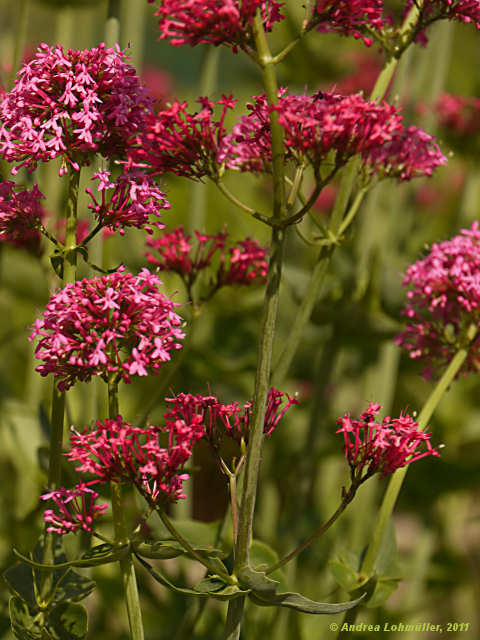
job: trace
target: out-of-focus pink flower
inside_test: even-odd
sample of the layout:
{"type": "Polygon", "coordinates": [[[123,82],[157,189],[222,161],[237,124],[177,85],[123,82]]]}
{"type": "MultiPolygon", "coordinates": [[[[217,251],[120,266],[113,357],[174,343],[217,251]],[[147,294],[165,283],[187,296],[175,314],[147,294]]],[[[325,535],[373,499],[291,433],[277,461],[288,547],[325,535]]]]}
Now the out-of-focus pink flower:
{"type": "Polygon", "coordinates": [[[429,254],[408,268],[403,282],[404,286],[408,286],[407,303],[404,312],[408,319],[408,326],[396,339],[396,343],[408,350],[410,358],[422,358],[426,363],[424,376],[430,376],[432,372],[441,371],[451,360],[461,346],[468,347],[468,356],[461,369],[462,373],[478,372],[480,365],[480,346],[478,338],[470,344],[469,329],[471,325],[480,326],[480,234],[478,222],[473,222],[471,229],[463,229],[460,234],[449,240],[433,245],[429,254]]]}
{"type": "MultiPolygon", "coordinates": [[[[76,243],[79,244],[88,236],[90,229],[89,221],[84,219],[79,219],[76,223],[76,243]]],[[[58,241],[63,244],[65,243],[66,227],[66,221],[65,217],[55,221],[55,225],[57,233],[56,236],[58,241]]]]}
{"type": "Polygon", "coordinates": [[[71,450],[65,455],[69,460],[79,463],[76,470],[94,475],[97,482],[133,483],[150,502],[172,502],[186,497],[183,491],[183,481],[189,477],[183,470],[184,465],[191,456],[194,444],[204,436],[204,427],[197,415],[187,422],[181,419],[167,422],[165,427],[150,426],[143,428],[133,426],[123,421],[120,415],[114,420],[110,419],[96,423],[96,429],[87,428],[80,433],[74,432],[71,436],[71,450]],[[163,433],[167,434],[168,443],[166,447],[161,446],[161,438],[163,433]]]}
{"type": "Polygon", "coordinates": [[[383,66],[383,61],[381,56],[377,54],[372,50],[368,51],[362,50],[349,51],[345,56],[342,56],[342,68],[344,63],[349,71],[335,83],[335,92],[344,95],[362,92],[367,96],[371,93],[376,81],[383,66]]]}
{"type": "Polygon", "coordinates": [[[337,168],[343,166],[352,155],[360,154],[369,171],[406,180],[418,175],[430,175],[435,167],[445,163],[445,159],[431,137],[418,129],[403,127],[399,109],[391,105],[364,100],[360,94],[345,96],[331,93],[319,92],[312,96],[302,95],[289,95],[282,89],[279,93],[278,103],[274,107],[269,106],[265,95],[257,96],[254,103],[247,106],[251,114],[240,117],[231,134],[224,137],[218,157],[228,168],[257,172],[270,170],[271,160],[271,137],[268,117],[273,109],[279,113],[278,121],[285,131],[286,159],[296,162],[305,157],[314,167],[318,167],[334,151],[333,165],[337,168]]]}
{"type": "Polygon", "coordinates": [[[398,418],[385,417],[382,422],[376,422],[375,417],[382,408],[379,404],[370,402],[368,409],[360,415],[360,420],[352,419],[348,413],[336,420],[339,427],[336,433],[343,433],[345,444],[344,450],[346,458],[350,467],[353,481],[359,484],[378,472],[382,477],[392,474],[398,469],[429,455],[439,456],[438,450],[431,447],[430,434],[421,430],[411,416],[407,414],[402,415],[398,418]],[[423,443],[427,449],[419,449],[423,443]]]}
{"type": "Polygon", "coordinates": [[[313,206],[313,210],[320,212],[324,212],[328,213],[331,211],[336,199],[338,192],[338,186],[330,183],[323,188],[313,206]]]}
{"type": "Polygon", "coordinates": [[[96,505],[95,502],[99,494],[84,483],[80,483],[73,489],[60,488],[40,496],[42,500],[52,500],[55,505],[55,509],[49,509],[44,511],[44,521],[49,525],[46,532],[54,532],[58,534],[65,534],[82,530],[92,533],[93,531],[92,526],[94,521],[103,515],[108,508],[107,504],[96,505]]]}
{"type": "Polygon", "coordinates": [[[151,65],[145,65],[142,70],[141,75],[141,79],[145,87],[147,88],[154,100],[155,110],[162,108],[166,108],[166,103],[172,98],[173,92],[173,80],[171,76],[166,70],[158,69],[151,65]]]}
{"type": "MultiPolygon", "coordinates": [[[[252,402],[247,402],[242,406],[237,402],[226,404],[222,403],[214,396],[205,396],[181,393],[171,398],[164,399],[173,404],[173,408],[165,414],[165,418],[176,420],[181,419],[187,423],[193,420],[193,416],[199,416],[204,427],[206,436],[210,443],[217,447],[221,438],[218,426],[222,425],[225,433],[237,441],[243,440],[247,443],[253,409],[252,402]]],[[[288,409],[294,404],[298,404],[297,399],[281,392],[272,387],[267,395],[266,410],[264,421],[264,433],[270,436],[288,409]]]]}
{"type": "Polygon", "coordinates": [[[259,284],[264,282],[268,269],[266,259],[266,248],[259,245],[256,241],[249,238],[238,242],[228,248],[227,233],[221,233],[213,235],[203,234],[195,231],[195,240],[184,231],[182,226],[157,238],[147,238],[147,246],[156,252],[147,251],[147,259],[161,270],[179,273],[189,290],[203,270],[212,267],[209,282],[209,290],[201,299],[210,299],[222,286],[227,286],[259,284]],[[211,265],[214,259],[216,266],[211,265]]]}
{"type": "Polygon", "coordinates": [[[136,138],[135,144],[129,152],[130,162],[135,166],[144,167],[156,174],[170,173],[194,179],[200,179],[205,176],[215,177],[218,175],[217,154],[220,143],[225,134],[224,121],[227,110],[232,109],[237,101],[231,96],[224,96],[214,104],[221,105],[221,112],[218,120],[213,119],[214,103],[206,98],[199,98],[201,110],[192,114],[188,112],[188,106],[186,102],[175,101],[169,108],[160,111],[155,115],[150,117],[141,135],[136,138]]]}
{"type": "Polygon", "coordinates": [[[257,10],[261,12],[265,29],[269,32],[275,23],[285,18],[280,12],[282,3],[271,0],[147,0],[151,3],[159,4],[155,14],[159,19],[160,39],[168,39],[172,45],[181,45],[188,44],[192,46],[201,43],[217,45],[224,44],[231,47],[235,51],[246,46],[252,39],[252,22],[257,10]]]}
{"type": "Polygon", "coordinates": [[[0,103],[0,154],[8,161],[21,163],[12,171],[16,172],[21,165],[32,172],[40,161],[47,161],[61,155],[64,159],[61,176],[69,166],[78,171],[80,165],[88,164],[92,156],[97,152],[108,158],[123,157],[128,139],[142,128],[146,114],[152,111],[152,100],[142,86],[133,67],[127,64],[125,55],[119,48],[111,49],[102,44],[93,49],[64,51],[60,45],[53,47],[42,44],[34,58],[20,69],[13,88],[0,103]]]}
{"type": "Polygon", "coordinates": [[[151,373],[157,373],[163,364],[171,358],[170,351],[182,348],[178,341],[185,337],[180,329],[181,319],[174,311],[176,304],[158,291],[160,280],[145,268],[136,276],[126,272],[124,267],[120,267],[117,271],[111,274],[90,279],[84,279],[68,285],[50,298],[42,318],[37,319],[30,340],[40,337],[36,350],[36,357],[44,362],[37,369],[43,377],[51,373],[58,379],[59,390],[67,390],[77,381],[89,381],[92,375],[98,375],[107,381],[111,374],[115,374],[116,379],[130,382],[133,375],[145,376],[151,373]]]}
{"type": "Polygon", "coordinates": [[[440,126],[459,136],[467,136],[476,135],[480,130],[480,98],[472,97],[456,96],[445,93],[440,96],[435,105],[435,110],[438,117],[440,126]]]}
{"type": "Polygon", "coordinates": [[[0,243],[5,243],[19,248],[23,248],[37,255],[41,253],[41,235],[39,230],[45,216],[45,212],[40,202],[44,197],[36,183],[31,190],[10,181],[1,181],[0,186],[0,243]]]}
{"type": "Polygon", "coordinates": [[[149,234],[153,233],[153,226],[159,229],[164,229],[164,224],[159,220],[150,220],[151,217],[160,218],[160,210],[169,209],[170,205],[165,195],[151,178],[141,171],[130,170],[120,174],[112,183],[109,171],[102,171],[95,174],[92,179],[98,181],[97,192],[101,193],[101,199],[97,200],[92,189],[87,187],[86,191],[94,202],[87,207],[94,212],[98,222],[113,231],[118,230],[123,236],[125,227],[144,228],[149,234]]]}

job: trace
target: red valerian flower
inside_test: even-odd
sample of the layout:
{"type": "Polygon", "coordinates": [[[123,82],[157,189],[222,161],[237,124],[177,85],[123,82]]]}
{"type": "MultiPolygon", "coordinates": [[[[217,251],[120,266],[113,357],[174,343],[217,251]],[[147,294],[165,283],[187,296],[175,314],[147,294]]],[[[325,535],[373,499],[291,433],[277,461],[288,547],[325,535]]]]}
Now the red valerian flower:
{"type": "Polygon", "coordinates": [[[402,284],[409,287],[406,307],[403,312],[409,320],[407,327],[396,339],[396,343],[408,350],[410,358],[419,358],[426,361],[425,376],[430,376],[434,372],[441,371],[451,360],[460,347],[464,346],[468,347],[468,355],[460,371],[464,374],[472,372],[476,373],[480,367],[480,343],[478,338],[471,343],[471,327],[480,327],[480,234],[479,225],[476,220],[470,229],[463,229],[460,234],[449,240],[433,244],[429,254],[408,268],[402,284]]]}
{"type": "Polygon", "coordinates": [[[99,494],[84,483],[80,483],[73,489],[66,489],[62,487],[40,496],[42,500],[52,500],[57,508],[44,510],[44,521],[49,525],[46,532],[53,532],[59,534],[75,533],[80,530],[83,530],[93,534],[93,522],[104,514],[108,507],[107,504],[96,505],[95,502],[98,498],[99,494]]]}
{"type": "Polygon", "coordinates": [[[429,455],[439,456],[438,450],[431,447],[430,434],[418,428],[418,423],[408,414],[402,415],[398,418],[385,417],[382,422],[376,422],[375,417],[382,408],[379,404],[370,402],[367,410],[360,415],[360,420],[352,419],[348,413],[336,420],[339,427],[336,433],[343,433],[345,444],[344,450],[346,458],[350,467],[353,481],[359,484],[378,472],[382,477],[392,474],[398,469],[429,455]],[[419,448],[423,443],[427,447],[423,451],[419,448]]]}
{"type": "Polygon", "coordinates": [[[150,426],[143,428],[133,426],[123,421],[120,415],[115,418],[97,422],[95,429],[88,428],[80,433],[74,432],[71,436],[71,450],[65,454],[68,459],[79,463],[76,470],[94,475],[97,482],[133,483],[150,503],[173,502],[186,497],[183,491],[183,481],[189,477],[182,469],[191,456],[194,444],[204,436],[204,427],[198,416],[192,416],[191,420],[185,421],[180,419],[167,422],[165,427],[150,426]],[[163,433],[167,435],[167,447],[160,446],[163,433]]]}
{"type": "Polygon", "coordinates": [[[368,47],[373,43],[372,38],[366,35],[362,31],[362,27],[368,27],[368,29],[379,30],[383,27],[383,20],[382,15],[384,2],[381,0],[316,0],[314,11],[312,18],[312,25],[317,26],[320,31],[327,32],[332,31],[340,33],[343,35],[352,35],[356,38],[361,38],[368,47]]]}
{"type": "MultiPolygon", "coordinates": [[[[181,45],[188,44],[192,46],[201,43],[217,45],[224,44],[231,47],[236,52],[238,47],[243,48],[252,40],[252,22],[256,12],[260,10],[264,26],[267,31],[271,31],[274,24],[285,17],[279,12],[283,3],[271,0],[158,0],[158,7],[155,14],[159,19],[160,39],[168,39],[172,45],[181,45]]],[[[148,0],[151,4],[156,0],[148,0]]]]}
{"type": "Polygon", "coordinates": [[[189,113],[187,102],[176,101],[168,108],[160,111],[155,115],[149,117],[140,135],[137,136],[129,152],[130,164],[147,169],[154,174],[170,173],[198,180],[206,176],[215,178],[218,174],[217,155],[220,143],[225,134],[224,120],[227,111],[233,108],[237,101],[231,96],[222,95],[222,98],[214,103],[222,107],[218,121],[214,119],[214,104],[206,98],[198,99],[202,109],[195,113],[189,113]]]}
{"type": "Polygon", "coordinates": [[[281,89],[277,105],[269,106],[265,95],[257,96],[254,103],[247,106],[251,113],[241,117],[230,134],[224,137],[217,159],[225,164],[227,168],[257,172],[270,170],[272,153],[269,117],[272,110],[278,111],[278,120],[285,133],[286,160],[301,162],[304,157],[316,168],[334,151],[333,169],[343,166],[354,154],[360,154],[368,171],[405,180],[421,175],[430,175],[435,167],[447,162],[432,138],[420,130],[403,127],[399,108],[387,104],[364,100],[360,94],[345,96],[333,93],[321,92],[312,96],[288,94],[281,89]]]}
{"type": "Polygon", "coordinates": [[[178,341],[185,336],[179,328],[183,320],[174,312],[176,304],[159,291],[160,280],[145,268],[136,276],[126,272],[123,266],[115,272],[104,276],[81,280],[66,286],[51,297],[42,318],[37,320],[29,340],[40,337],[36,350],[36,357],[44,362],[35,369],[45,376],[52,372],[60,390],[67,390],[77,381],[88,381],[94,375],[98,375],[107,381],[112,373],[119,380],[130,382],[133,375],[145,376],[151,373],[157,373],[163,364],[171,358],[170,351],[182,348],[178,341]]]}
{"type": "Polygon", "coordinates": [[[126,57],[119,48],[111,49],[102,44],[93,49],[64,51],[60,45],[53,47],[42,44],[34,58],[19,70],[13,88],[0,103],[0,153],[5,160],[20,163],[13,171],[22,166],[33,172],[39,161],[45,162],[62,155],[64,161],[60,174],[66,173],[68,165],[77,171],[80,165],[88,164],[93,154],[99,153],[108,158],[123,157],[128,139],[143,126],[145,115],[152,110],[153,101],[141,84],[134,69],[126,61],[126,57]]]}
{"type": "Polygon", "coordinates": [[[480,130],[480,98],[459,96],[444,93],[438,99],[435,105],[435,111],[437,115],[440,126],[457,136],[466,137],[478,134],[480,130]]]}
{"type": "Polygon", "coordinates": [[[45,197],[40,191],[36,183],[31,190],[10,181],[1,181],[0,186],[0,243],[5,243],[20,248],[24,248],[37,255],[41,253],[41,235],[39,230],[46,214],[40,202],[45,197]]]}
{"type": "Polygon", "coordinates": [[[184,281],[186,286],[190,289],[202,271],[212,266],[212,273],[209,283],[209,291],[202,297],[207,300],[223,286],[247,285],[263,283],[267,274],[266,249],[250,238],[237,242],[232,246],[228,247],[228,234],[222,233],[213,235],[203,234],[195,231],[195,241],[180,227],[157,238],[147,238],[147,246],[154,250],[155,254],[147,250],[147,259],[161,270],[178,273],[184,281]],[[214,258],[216,265],[215,271],[212,265],[214,258]]]}
{"type": "MultiPolygon", "coordinates": [[[[181,393],[173,397],[164,399],[173,405],[172,409],[163,415],[166,419],[183,420],[187,424],[193,420],[194,416],[200,416],[202,425],[204,424],[206,437],[216,447],[221,437],[219,426],[223,426],[223,431],[235,440],[248,442],[248,438],[253,408],[252,402],[247,402],[242,406],[237,402],[225,404],[220,402],[215,396],[206,396],[181,393]]],[[[271,435],[286,412],[291,406],[299,403],[295,398],[279,391],[272,387],[267,395],[266,410],[264,421],[264,432],[267,436],[271,435]]]]}
{"type": "Polygon", "coordinates": [[[113,231],[119,230],[120,234],[124,234],[124,227],[144,228],[149,234],[153,233],[153,226],[159,229],[164,229],[164,224],[158,220],[150,220],[151,216],[160,218],[160,210],[169,209],[170,205],[165,195],[158,187],[155,182],[142,171],[130,170],[121,174],[112,182],[110,178],[111,173],[107,171],[96,172],[91,180],[98,180],[97,192],[101,193],[101,201],[97,200],[91,188],[86,189],[87,194],[91,197],[93,203],[88,205],[89,209],[93,210],[99,224],[113,231]]]}

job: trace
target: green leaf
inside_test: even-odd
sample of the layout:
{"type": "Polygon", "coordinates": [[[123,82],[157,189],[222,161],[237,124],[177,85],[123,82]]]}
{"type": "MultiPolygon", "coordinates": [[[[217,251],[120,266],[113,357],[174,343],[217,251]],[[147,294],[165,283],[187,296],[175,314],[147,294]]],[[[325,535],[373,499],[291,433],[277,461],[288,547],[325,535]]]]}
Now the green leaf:
{"type": "Polygon", "coordinates": [[[104,543],[93,548],[77,559],[69,561],[64,561],[52,564],[47,564],[33,560],[24,555],[17,550],[13,549],[15,555],[21,559],[25,563],[33,567],[41,569],[60,569],[74,567],[92,567],[117,561],[124,557],[129,552],[129,545],[126,544],[120,547],[115,547],[108,543],[104,543]]]}
{"type": "Polygon", "coordinates": [[[375,570],[378,576],[388,575],[395,563],[396,557],[396,540],[393,519],[389,518],[378,552],[377,559],[375,565],[375,570]]]}
{"type": "Polygon", "coordinates": [[[48,618],[48,625],[54,632],[59,640],[82,640],[86,637],[88,629],[88,613],[83,605],[71,603],[62,603],[53,610],[48,618]]]}
{"type": "Polygon", "coordinates": [[[12,631],[15,637],[21,640],[41,640],[45,638],[43,630],[43,620],[35,613],[33,613],[26,603],[16,596],[12,596],[9,601],[9,609],[12,631]]]}
{"type": "Polygon", "coordinates": [[[364,605],[368,608],[375,608],[380,606],[389,599],[389,598],[396,589],[398,585],[399,579],[380,577],[377,581],[372,595],[364,605]]]}
{"type": "Polygon", "coordinates": [[[146,558],[155,559],[169,559],[177,557],[185,553],[184,547],[176,541],[157,541],[153,543],[139,542],[133,542],[133,547],[135,554],[146,558]]]}
{"type": "Polygon", "coordinates": [[[11,591],[19,598],[25,602],[31,607],[35,607],[36,605],[34,586],[34,578],[32,568],[23,563],[17,563],[4,571],[3,576],[11,591]]]}
{"type": "MultiPolygon", "coordinates": [[[[205,550],[218,548],[218,534],[221,524],[217,521],[206,523],[188,519],[182,520],[170,519],[175,528],[188,543],[195,549],[199,547],[205,550]]],[[[160,521],[156,521],[154,527],[155,532],[161,541],[168,541],[172,540],[172,536],[160,521]]],[[[224,556],[228,555],[229,551],[223,551],[224,556]]]]}
{"type": "MultiPolygon", "coordinates": [[[[251,544],[249,552],[250,562],[251,566],[257,571],[264,571],[269,567],[277,563],[279,559],[278,553],[271,547],[262,541],[254,539],[251,544]]],[[[287,589],[287,581],[284,571],[280,568],[269,574],[270,578],[279,582],[279,589],[286,591],[287,589]]]]}
{"type": "Polygon", "coordinates": [[[52,602],[55,604],[59,604],[67,601],[70,602],[79,602],[88,596],[95,588],[95,582],[84,576],[67,568],[61,578],[55,582],[54,589],[55,594],[52,602]]]}
{"type": "Polygon", "coordinates": [[[205,577],[194,587],[195,591],[202,593],[213,593],[219,591],[225,587],[225,583],[222,579],[214,577],[205,577]]]}
{"type": "Polygon", "coordinates": [[[275,596],[279,584],[280,583],[266,576],[265,572],[262,572],[254,570],[250,567],[247,566],[240,569],[238,577],[241,585],[252,591],[260,597],[266,596],[268,598],[275,596]]]}
{"type": "Polygon", "coordinates": [[[252,601],[258,605],[263,606],[280,606],[294,609],[301,612],[312,614],[334,614],[343,612],[354,607],[362,600],[364,596],[350,602],[338,603],[322,603],[314,601],[300,594],[291,592],[287,593],[282,593],[267,597],[263,595],[259,598],[259,592],[252,593],[249,596],[252,601]]]}
{"type": "Polygon", "coordinates": [[[207,593],[203,594],[199,592],[192,589],[187,588],[179,587],[174,584],[167,578],[157,570],[155,569],[140,556],[135,553],[135,556],[140,563],[150,574],[155,580],[167,588],[175,592],[180,593],[186,595],[194,595],[198,597],[208,597],[207,593]]]}
{"type": "Polygon", "coordinates": [[[345,591],[350,592],[357,588],[360,582],[360,578],[359,573],[349,566],[343,563],[340,559],[329,561],[329,567],[336,581],[345,591]]]}

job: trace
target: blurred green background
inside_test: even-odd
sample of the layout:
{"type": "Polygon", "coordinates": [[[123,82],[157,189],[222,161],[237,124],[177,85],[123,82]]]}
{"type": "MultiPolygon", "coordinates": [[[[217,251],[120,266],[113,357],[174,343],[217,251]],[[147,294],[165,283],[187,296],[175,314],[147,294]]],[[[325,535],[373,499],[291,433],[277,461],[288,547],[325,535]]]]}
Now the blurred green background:
{"type": "MultiPolygon", "coordinates": [[[[408,359],[392,342],[402,323],[402,271],[434,241],[450,237],[478,217],[480,174],[476,156],[449,147],[429,107],[443,90],[463,95],[478,95],[479,34],[472,26],[444,23],[432,27],[428,46],[411,48],[402,60],[388,98],[404,104],[406,121],[438,134],[443,152],[452,153],[449,164],[431,180],[399,185],[392,182],[381,184],[365,201],[353,229],[335,255],[322,292],[282,391],[299,392],[300,406],[291,409],[272,438],[266,441],[254,535],[284,554],[334,512],[348,478],[335,421],[340,414],[361,412],[371,400],[380,402],[391,415],[420,409],[433,384],[420,378],[421,365],[408,359]],[[428,106],[421,114],[417,107],[420,102],[428,106]]],[[[362,608],[357,620],[375,623],[469,622],[469,631],[450,635],[480,638],[480,505],[479,497],[480,412],[477,376],[455,382],[432,420],[433,442],[446,444],[440,459],[424,460],[411,467],[394,519],[401,583],[382,608],[362,608]]],[[[0,563],[4,568],[13,562],[12,546],[28,551],[42,530],[38,495],[45,490],[46,426],[52,382],[37,375],[28,332],[57,283],[48,272],[48,254],[41,258],[2,245],[0,275],[0,397],[1,401],[0,460],[0,563]]],[[[262,288],[222,291],[201,311],[182,360],[156,377],[143,378],[121,389],[121,412],[130,421],[162,422],[163,398],[172,392],[207,392],[209,388],[224,401],[248,401],[253,388],[262,288]]],[[[263,92],[257,69],[246,56],[221,49],[174,47],[158,40],[153,8],[144,0],[124,0],[121,5],[120,42],[149,86],[164,100],[234,92],[240,114],[251,96],[263,92]]],[[[107,2],[78,1],[72,7],[59,0],[27,3],[0,0],[0,61],[3,85],[8,87],[17,27],[23,6],[28,4],[25,40],[27,57],[41,41],[76,48],[95,46],[105,38],[107,2]]],[[[374,48],[366,49],[360,41],[312,32],[279,67],[280,84],[298,92],[332,88],[368,91],[382,58],[374,48]]],[[[317,600],[339,601],[347,596],[336,584],[328,565],[341,553],[360,552],[369,540],[385,482],[374,479],[363,486],[353,504],[325,537],[285,568],[288,586],[317,600]]],[[[227,229],[235,241],[250,235],[266,245],[269,230],[230,205],[212,184],[197,184],[169,176],[161,180],[172,206],[163,218],[169,230],[179,225],[212,233],[227,229]]],[[[148,640],[191,638],[212,640],[221,639],[225,605],[209,601],[193,633],[190,626],[197,604],[162,589],[139,569],[148,640]]],[[[327,627],[342,616],[310,616],[249,606],[242,638],[260,640],[267,632],[273,640],[313,640],[334,636],[327,627]]],[[[281,298],[277,340],[277,356],[289,332],[318,253],[290,228],[281,298]]],[[[86,601],[90,614],[90,637],[96,640],[122,640],[126,638],[120,587],[115,564],[90,571],[100,588],[86,601]]],[[[211,521],[222,517],[228,498],[225,481],[200,450],[195,460],[193,478],[187,485],[190,497],[176,514],[211,521]]],[[[96,381],[90,385],[77,385],[68,396],[68,423],[81,428],[106,413],[104,384],[96,381]]],[[[123,237],[108,238],[102,251],[106,267],[124,263],[134,272],[146,265],[144,232],[129,229],[123,237]]],[[[268,210],[270,188],[267,179],[244,175],[229,176],[226,184],[246,202],[268,210]]],[[[54,166],[48,165],[31,176],[19,174],[18,180],[38,182],[52,215],[61,210],[65,195],[54,166]]],[[[301,7],[288,1],[288,17],[273,34],[274,50],[296,33],[301,7]]],[[[163,569],[178,582],[191,584],[202,575],[191,562],[167,561],[163,569]]],[[[8,620],[8,589],[0,584],[0,639],[11,638],[8,620]]],[[[186,298],[179,278],[162,273],[167,292],[183,304],[186,298]]],[[[319,221],[328,220],[328,191],[314,209],[319,221]]],[[[429,638],[432,633],[391,633],[388,638],[429,638]]],[[[308,236],[316,227],[307,219],[300,228],[308,236]]],[[[80,202],[80,217],[88,218],[86,196],[80,202]]],[[[185,304],[179,309],[189,323],[191,310],[185,304]]],[[[90,176],[83,174],[82,185],[87,186],[90,176]]],[[[80,276],[90,273],[83,265],[80,276]]]]}

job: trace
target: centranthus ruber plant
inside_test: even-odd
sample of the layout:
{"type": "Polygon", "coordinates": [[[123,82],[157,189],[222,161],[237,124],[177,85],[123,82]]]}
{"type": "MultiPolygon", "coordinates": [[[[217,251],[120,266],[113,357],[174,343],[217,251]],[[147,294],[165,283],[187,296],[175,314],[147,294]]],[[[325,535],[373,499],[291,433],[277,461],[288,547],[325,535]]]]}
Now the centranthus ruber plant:
{"type": "MultiPolygon", "coordinates": [[[[442,82],[431,54],[441,28],[480,28],[480,2],[471,0],[305,0],[130,0],[122,13],[114,0],[108,2],[104,42],[80,50],[43,42],[0,94],[0,248],[12,259],[14,278],[21,278],[19,247],[30,251],[48,272],[49,300],[37,299],[28,319],[39,375],[54,382],[49,410],[42,408],[43,392],[29,376],[28,391],[50,439],[46,479],[31,491],[40,497],[44,522],[29,505],[28,522],[44,532],[33,551],[14,550],[19,561],[4,573],[12,594],[9,611],[13,634],[20,640],[82,640],[88,636],[87,610],[79,603],[95,589],[95,582],[79,572],[88,567],[99,583],[90,638],[149,638],[258,640],[268,627],[273,639],[308,638],[322,636],[323,617],[347,613],[340,635],[348,636],[358,611],[384,604],[398,582],[394,549],[386,545],[392,514],[408,468],[413,464],[419,486],[427,464],[436,478],[451,455],[439,456],[449,431],[437,437],[433,412],[456,377],[478,372],[480,230],[470,219],[451,241],[435,241],[425,256],[405,271],[407,327],[394,339],[402,314],[397,303],[399,253],[421,247],[431,222],[418,212],[412,220],[408,184],[446,170],[449,141],[471,161],[476,149],[475,99],[440,95],[442,82]],[[198,99],[171,95],[184,81],[178,65],[159,107],[116,40],[132,42],[132,57],[142,53],[139,5],[155,4],[149,17],[163,46],[187,47],[179,61],[198,45],[204,53],[198,99]],[[323,66],[336,70],[332,52],[338,44],[385,57],[371,94],[341,92],[359,84],[323,77],[323,66]],[[422,359],[425,377],[437,380],[419,415],[411,408],[422,404],[421,390],[404,399],[408,385],[397,371],[395,343],[408,351],[407,367],[422,359]],[[398,106],[413,68],[432,68],[434,86],[418,122],[419,109],[398,106]],[[350,551],[329,564],[341,593],[319,578],[332,545],[334,534],[350,551]],[[117,580],[128,618],[123,623],[100,614],[115,596],[117,580]],[[372,488],[367,508],[349,504],[367,499],[363,483],[375,476],[387,488],[378,510],[372,488]],[[237,78],[243,55],[256,78],[257,89],[223,85],[237,78]],[[445,142],[421,127],[436,112],[445,142]],[[312,74],[305,52],[324,52],[330,53],[312,74]],[[108,573],[112,593],[105,594],[105,564],[116,563],[118,575],[108,573]],[[178,622],[185,597],[199,602],[178,622]],[[336,451],[339,473],[323,462],[336,451]],[[305,579],[305,564],[315,568],[315,579],[305,579]],[[362,510],[365,514],[359,526],[349,526],[362,510]],[[219,59],[231,72],[217,75],[219,59]],[[65,416],[71,438],[64,448],[65,416]],[[293,614],[319,615],[313,623],[293,614]],[[322,591],[338,602],[320,602],[322,591]]],[[[62,6],[59,25],[71,20],[70,0],[50,0],[62,6]]],[[[15,59],[22,50],[25,12],[20,11],[15,59]]],[[[422,82],[411,81],[414,100],[422,82]]],[[[25,535],[14,543],[28,548],[25,535]]]]}

